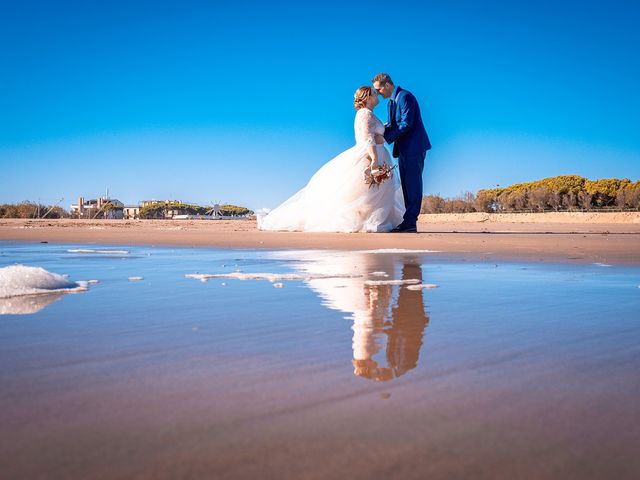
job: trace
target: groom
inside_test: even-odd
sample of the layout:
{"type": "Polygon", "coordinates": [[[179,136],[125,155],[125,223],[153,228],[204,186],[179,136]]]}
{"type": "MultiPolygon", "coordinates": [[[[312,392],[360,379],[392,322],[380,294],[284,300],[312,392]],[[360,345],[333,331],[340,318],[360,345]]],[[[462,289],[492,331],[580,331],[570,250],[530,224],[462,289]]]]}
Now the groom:
{"type": "Polygon", "coordinates": [[[385,73],[380,73],[373,78],[373,85],[376,91],[386,99],[390,98],[388,105],[388,121],[385,127],[384,138],[388,144],[393,144],[393,156],[399,159],[398,165],[406,210],[401,224],[394,228],[391,232],[412,233],[417,232],[416,225],[417,219],[420,212],[423,192],[422,175],[426,153],[431,147],[428,136],[425,130],[416,98],[408,91],[395,86],[389,75],[385,73]]]}

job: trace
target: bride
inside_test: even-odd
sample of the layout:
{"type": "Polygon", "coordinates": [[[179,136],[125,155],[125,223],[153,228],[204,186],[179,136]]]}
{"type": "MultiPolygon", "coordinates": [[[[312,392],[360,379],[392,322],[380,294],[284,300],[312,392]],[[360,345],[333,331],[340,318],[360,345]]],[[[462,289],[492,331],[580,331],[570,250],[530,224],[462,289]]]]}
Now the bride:
{"type": "Polygon", "coordinates": [[[354,106],[357,111],[354,124],[356,144],[324,165],[314,174],[305,187],[265,216],[258,216],[258,228],[262,230],[320,232],[388,232],[402,221],[404,210],[404,203],[399,179],[395,170],[392,178],[380,184],[371,186],[365,181],[365,177],[384,165],[393,166],[391,158],[383,144],[384,124],[374,115],[373,110],[379,102],[377,93],[372,87],[362,86],[354,94],[354,106]]]}

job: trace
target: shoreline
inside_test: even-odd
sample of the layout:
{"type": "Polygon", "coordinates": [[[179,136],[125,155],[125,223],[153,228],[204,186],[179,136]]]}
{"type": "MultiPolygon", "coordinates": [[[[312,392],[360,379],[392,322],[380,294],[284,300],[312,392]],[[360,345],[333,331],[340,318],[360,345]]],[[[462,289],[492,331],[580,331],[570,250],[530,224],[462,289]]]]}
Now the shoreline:
{"type": "Polygon", "coordinates": [[[418,234],[396,234],[273,232],[258,231],[254,220],[117,220],[37,219],[0,219],[0,241],[44,242],[48,243],[134,245],[252,249],[273,249],[363,250],[386,249],[433,250],[440,255],[459,256],[484,259],[494,258],[540,262],[582,263],[598,263],[628,265],[640,265],[640,224],[489,223],[447,222],[418,224],[418,234]]]}

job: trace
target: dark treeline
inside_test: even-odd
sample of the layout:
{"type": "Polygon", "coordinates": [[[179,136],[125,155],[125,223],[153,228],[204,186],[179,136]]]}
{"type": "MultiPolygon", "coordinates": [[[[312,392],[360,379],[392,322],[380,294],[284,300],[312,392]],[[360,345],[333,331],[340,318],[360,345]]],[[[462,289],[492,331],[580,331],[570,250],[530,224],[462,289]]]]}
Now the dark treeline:
{"type": "Polygon", "coordinates": [[[57,206],[49,206],[27,201],[16,204],[0,204],[0,218],[65,218],[69,217],[68,212],[61,207],[57,206]]]}
{"type": "Polygon", "coordinates": [[[180,202],[154,202],[154,203],[146,205],[140,208],[139,216],[143,219],[149,219],[166,218],[170,211],[178,214],[201,215],[205,215],[209,209],[205,207],[192,204],[188,204],[180,202]]]}
{"type": "MultiPolygon", "coordinates": [[[[198,215],[210,215],[212,211],[211,207],[200,206],[195,204],[190,204],[179,202],[156,202],[143,206],[140,210],[140,218],[149,219],[165,218],[171,211],[175,214],[198,215]]],[[[220,214],[226,216],[240,216],[254,214],[251,210],[246,208],[233,205],[220,205],[220,214]]]]}
{"type": "MultiPolygon", "coordinates": [[[[28,201],[15,204],[0,204],[0,218],[70,218],[71,214],[60,206],[49,206],[28,201]]],[[[149,219],[158,218],[166,218],[167,213],[181,214],[202,215],[211,214],[212,208],[208,207],[178,202],[157,202],[155,203],[146,205],[140,209],[140,218],[145,218],[149,219]]],[[[220,206],[220,214],[226,216],[241,216],[254,214],[252,210],[244,207],[226,204],[220,206]]],[[[98,213],[96,218],[105,218],[105,215],[114,210],[119,210],[112,204],[107,202],[104,206],[101,212],[98,213]]]]}
{"type": "Polygon", "coordinates": [[[576,175],[568,175],[548,178],[528,183],[518,184],[502,188],[480,190],[475,194],[468,192],[456,198],[443,198],[437,195],[427,195],[423,197],[421,213],[458,213],[481,212],[495,213],[518,212],[573,211],[592,211],[616,209],[625,210],[640,210],[640,181],[632,182],[628,179],[604,179],[592,181],[576,175]]]}

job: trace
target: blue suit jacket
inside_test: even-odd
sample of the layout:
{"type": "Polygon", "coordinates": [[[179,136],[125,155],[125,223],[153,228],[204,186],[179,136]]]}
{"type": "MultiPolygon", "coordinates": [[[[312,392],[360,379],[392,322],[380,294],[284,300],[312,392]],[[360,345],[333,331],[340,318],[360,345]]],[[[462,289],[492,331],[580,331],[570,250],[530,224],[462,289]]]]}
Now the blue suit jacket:
{"type": "Polygon", "coordinates": [[[398,86],[394,92],[388,104],[388,122],[385,126],[384,138],[389,144],[393,143],[393,157],[401,156],[406,157],[424,153],[431,148],[431,145],[420,114],[420,109],[416,99],[409,91],[405,90],[398,86]]]}

